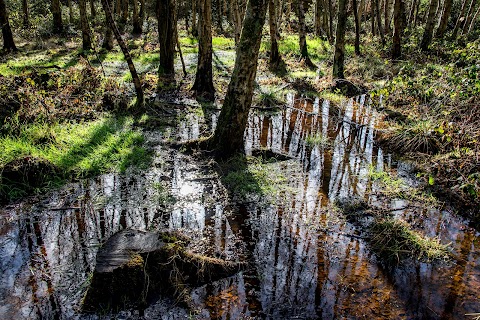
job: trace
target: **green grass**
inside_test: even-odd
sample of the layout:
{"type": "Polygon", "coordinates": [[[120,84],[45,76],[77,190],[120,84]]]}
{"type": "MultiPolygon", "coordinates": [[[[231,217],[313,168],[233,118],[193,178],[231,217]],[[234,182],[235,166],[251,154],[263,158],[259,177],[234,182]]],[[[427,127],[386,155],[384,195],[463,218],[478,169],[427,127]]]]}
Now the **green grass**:
{"type": "Polygon", "coordinates": [[[411,229],[409,225],[403,221],[389,218],[375,221],[370,228],[370,232],[372,235],[371,244],[373,249],[380,258],[389,263],[397,263],[407,257],[414,257],[420,260],[447,259],[449,254],[448,245],[442,245],[438,239],[426,237],[418,232],[411,229]]]}
{"type": "Polygon", "coordinates": [[[316,146],[328,147],[332,145],[332,143],[331,139],[327,136],[326,136],[321,133],[317,133],[315,134],[309,135],[305,140],[306,144],[311,147],[316,146]]]}
{"type": "MultiPolygon", "coordinates": [[[[331,47],[328,41],[317,38],[311,38],[307,37],[307,45],[310,58],[317,61],[322,60],[328,59],[331,54],[331,47]]],[[[300,52],[299,42],[298,35],[285,35],[279,42],[279,51],[282,56],[299,56],[300,52]]],[[[268,52],[270,49],[270,41],[263,41],[261,45],[261,52],[268,52]]]]}
{"type": "Polygon", "coordinates": [[[0,138],[0,147],[3,151],[0,155],[0,167],[4,166],[10,161],[28,156],[45,159],[53,164],[68,176],[84,177],[91,176],[109,171],[117,171],[122,172],[131,165],[144,166],[149,162],[149,153],[141,146],[144,139],[141,133],[133,128],[133,119],[129,117],[116,118],[106,118],[88,123],[72,124],[56,124],[50,125],[37,123],[24,126],[18,136],[4,136],[0,138]]]}

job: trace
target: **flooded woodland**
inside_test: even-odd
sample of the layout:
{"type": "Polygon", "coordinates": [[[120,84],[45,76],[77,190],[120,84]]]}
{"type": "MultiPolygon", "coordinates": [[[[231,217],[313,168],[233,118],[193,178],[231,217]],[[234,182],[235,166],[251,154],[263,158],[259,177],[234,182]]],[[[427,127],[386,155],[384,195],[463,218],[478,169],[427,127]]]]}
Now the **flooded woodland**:
{"type": "Polygon", "coordinates": [[[476,0],[65,0],[0,0],[0,177],[0,320],[178,320],[413,319],[480,319],[480,5],[476,0]]]}
{"type": "Polygon", "coordinates": [[[225,260],[246,262],[249,266],[229,277],[192,288],[187,308],[170,297],[159,295],[141,309],[120,311],[117,318],[173,319],[188,318],[211,319],[308,319],[361,318],[394,319],[462,319],[478,310],[480,286],[480,234],[446,205],[433,204],[403,197],[385,197],[380,182],[371,178],[371,172],[394,171],[403,182],[404,193],[418,185],[410,164],[383,150],[375,141],[379,119],[367,96],[360,96],[335,104],[327,100],[288,94],[286,107],[275,111],[252,110],[245,135],[246,155],[255,155],[260,150],[271,150],[274,155],[265,161],[268,170],[281,180],[276,180],[278,192],[263,190],[240,199],[222,182],[220,170],[206,157],[180,151],[166,141],[183,141],[196,138],[215,127],[218,111],[213,109],[202,112],[180,112],[176,125],[148,133],[148,141],[155,153],[152,165],[141,173],[109,174],[69,184],[61,189],[1,208],[2,226],[1,231],[2,314],[11,319],[96,319],[104,317],[100,311],[95,314],[80,314],[81,303],[95,269],[97,252],[109,237],[123,229],[179,231],[191,237],[191,250],[225,260]],[[448,244],[450,256],[434,261],[408,259],[392,266],[384,264],[371,248],[368,234],[338,208],[339,201],[356,198],[373,207],[381,207],[396,219],[403,219],[425,236],[438,238],[442,244],[448,244]],[[323,136],[321,143],[309,143],[308,137],[323,136]]]}

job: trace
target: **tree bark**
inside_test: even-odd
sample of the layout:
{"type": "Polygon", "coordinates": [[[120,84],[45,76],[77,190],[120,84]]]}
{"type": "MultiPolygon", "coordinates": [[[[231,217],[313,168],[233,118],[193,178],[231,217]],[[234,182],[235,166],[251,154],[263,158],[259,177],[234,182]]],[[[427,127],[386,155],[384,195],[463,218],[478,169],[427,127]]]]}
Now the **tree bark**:
{"type": "Polygon", "coordinates": [[[440,20],[439,26],[436,33],[436,37],[441,38],[444,36],[448,22],[448,20],[450,16],[453,2],[453,0],[445,0],[444,8],[440,20]]]}
{"type": "Polygon", "coordinates": [[[409,13],[408,22],[409,24],[413,24],[415,13],[416,5],[418,0],[412,0],[412,1],[409,13]]]}
{"type": "Polygon", "coordinates": [[[386,35],[390,34],[391,30],[390,28],[391,20],[391,13],[390,0],[385,0],[384,14],[384,18],[385,24],[384,23],[385,29],[384,27],[385,33],[386,35]]]}
{"type": "Polygon", "coordinates": [[[79,0],[79,4],[80,18],[82,33],[82,38],[83,50],[91,50],[92,48],[92,43],[91,38],[90,29],[87,16],[87,9],[86,0],[79,0]]]}
{"type": "Polygon", "coordinates": [[[386,45],[385,44],[385,35],[384,30],[382,24],[380,11],[379,0],[375,0],[375,9],[377,24],[378,29],[381,40],[382,46],[386,45]]]}
{"type": "Polygon", "coordinates": [[[403,19],[402,14],[403,16],[404,5],[403,0],[395,0],[394,5],[394,31],[393,36],[392,59],[399,59],[401,56],[401,39],[403,32],[404,27],[403,23],[403,19]]]}
{"type": "Polygon", "coordinates": [[[96,13],[94,0],[90,0],[90,13],[92,18],[95,18],[96,17],[96,13]]]}
{"type": "Polygon", "coordinates": [[[52,0],[51,5],[51,9],[53,17],[53,33],[55,34],[59,34],[63,32],[63,26],[61,9],[61,5],[60,0],[52,0]]]}
{"type": "Polygon", "coordinates": [[[323,5],[322,7],[323,1],[321,0],[316,0],[315,3],[315,19],[314,23],[315,27],[315,35],[318,37],[322,36],[323,34],[322,22],[321,22],[323,14],[323,5]]]}
{"type": "MultiPolygon", "coordinates": [[[[108,19],[106,19],[105,22],[105,37],[103,42],[102,47],[103,48],[108,51],[112,50],[114,46],[114,42],[113,31],[108,21],[108,19]]],[[[112,8],[112,1],[114,0],[107,0],[110,8],[112,8]]]]}
{"type": "Polygon", "coordinates": [[[215,91],[213,83],[212,58],[213,51],[212,44],[212,0],[199,0],[199,37],[199,47],[196,77],[192,90],[195,90],[196,94],[210,101],[214,100],[214,95],[215,91]]]}
{"type": "Polygon", "coordinates": [[[269,9],[268,7],[269,13],[269,27],[271,44],[270,53],[270,64],[272,68],[276,69],[280,65],[281,61],[278,45],[278,33],[277,22],[276,11],[275,9],[278,4],[278,0],[269,0],[268,3],[269,9]]]}
{"type": "Polygon", "coordinates": [[[262,34],[262,30],[266,18],[267,0],[249,0],[248,2],[240,40],[237,47],[235,65],[215,132],[213,136],[209,141],[209,148],[214,149],[219,157],[225,158],[244,150],[244,132],[247,125],[248,116],[251,105],[258,62],[258,57],[262,34]]]}
{"type": "Polygon", "coordinates": [[[2,31],[4,46],[4,50],[9,51],[17,51],[17,49],[14,42],[13,36],[9,22],[9,19],[7,10],[5,0],[0,0],[0,24],[2,27],[2,31]]]}
{"type": "Polygon", "coordinates": [[[438,5],[439,0],[431,0],[429,7],[429,10],[426,24],[421,43],[420,47],[424,51],[428,50],[428,48],[432,40],[435,24],[435,17],[438,5]]]}
{"type": "Polygon", "coordinates": [[[375,22],[375,9],[374,0],[370,0],[370,7],[371,25],[371,30],[372,36],[374,36],[376,35],[375,22]]]}
{"type": "Polygon", "coordinates": [[[132,58],[124,41],[123,40],[114,20],[112,12],[108,0],[101,0],[103,8],[104,9],[107,22],[110,26],[121,49],[124,55],[125,60],[126,60],[133,80],[137,98],[136,105],[137,109],[143,107],[144,103],[144,95],[141,81],[136,71],[136,69],[133,63],[132,58]]]}
{"type": "Polygon", "coordinates": [[[195,38],[196,37],[198,36],[197,19],[197,4],[198,0],[192,0],[192,34],[195,38]]]}
{"type": "Polygon", "coordinates": [[[354,42],[355,54],[357,55],[361,55],[360,48],[360,23],[358,14],[357,1],[358,0],[352,0],[353,9],[352,7],[352,9],[354,13],[355,31],[355,44],[354,42]]]}
{"type": "Polygon", "coordinates": [[[299,38],[300,54],[301,58],[309,68],[314,68],[316,67],[311,60],[308,53],[308,48],[306,40],[306,36],[305,13],[304,2],[303,0],[299,0],[298,2],[297,0],[298,19],[299,29],[299,38]]]}
{"type": "Polygon", "coordinates": [[[173,81],[175,73],[174,68],[175,46],[175,28],[176,24],[175,9],[175,0],[157,0],[157,8],[158,30],[160,49],[160,56],[159,75],[173,81]]]}
{"type": "Polygon", "coordinates": [[[347,0],[339,0],[338,4],[337,25],[335,41],[335,49],[333,67],[333,79],[344,79],[344,71],[345,49],[345,32],[347,16],[347,9],[346,11],[347,0]]]}
{"type": "Polygon", "coordinates": [[[477,10],[471,22],[467,33],[471,33],[472,32],[474,27],[477,20],[480,15],[480,5],[477,9],[477,10]]]}
{"type": "Polygon", "coordinates": [[[475,9],[477,1],[478,0],[472,0],[469,10],[462,28],[462,34],[466,34],[469,28],[475,14],[475,9]]]}
{"type": "Polygon", "coordinates": [[[138,36],[139,35],[142,33],[142,26],[140,17],[139,12],[138,4],[138,0],[133,0],[133,14],[132,16],[133,34],[138,36]]]}
{"type": "Polygon", "coordinates": [[[29,28],[30,26],[29,14],[29,10],[27,0],[22,0],[22,4],[23,18],[23,27],[25,28],[29,28]]]}
{"type": "MultiPolygon", "coordinates": [[[[461,11],[456,23],[452,34],[452,38],[456,38],[458,31],[460,28],[465,18],[466,10],[468,6],[469,3],[472,3],[468,0],[464,0],[463,4],[462,5],[461,11]]],[[[474,0],[472,0],[473,3],[474,0]]]]}

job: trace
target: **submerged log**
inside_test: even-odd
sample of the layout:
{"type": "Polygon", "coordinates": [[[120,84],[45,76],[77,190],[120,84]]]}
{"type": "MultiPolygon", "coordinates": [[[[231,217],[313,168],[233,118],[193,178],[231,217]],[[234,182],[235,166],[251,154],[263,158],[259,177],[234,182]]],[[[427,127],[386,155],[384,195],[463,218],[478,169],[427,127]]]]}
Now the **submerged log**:
{"type": "Polygon", "coordinates": [[[95,270],[88,290],[83,303],[83,312],[93,312],[109,310],[114,311],[127,308],[144,308],[161,294],[166,294],[187,301],[189,288],[230,276],[241,270],[245,265],[244,263],[232,262],[191,253],[184,248],[188,241],[175,234],[167,232],[148,232],[126,229],[115,234],[106,242],[98,252],[95,270]]]}

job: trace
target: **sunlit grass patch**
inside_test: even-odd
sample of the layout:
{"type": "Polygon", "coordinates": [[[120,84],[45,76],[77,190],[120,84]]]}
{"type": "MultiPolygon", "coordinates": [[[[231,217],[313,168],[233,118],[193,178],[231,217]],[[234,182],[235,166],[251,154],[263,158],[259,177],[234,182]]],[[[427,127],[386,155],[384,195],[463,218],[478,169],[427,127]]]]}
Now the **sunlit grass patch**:
{"type": "Polygon", "coordinates": [[[54,124],[53,125],[36,123],[24,126],[19,134],[14,136],[0,136],[0,147],[3,151],[0,155],[0,168],[16,159],[27,157],[33,157],[47,160],[64,173],[65,177],[86,177],[109,171],[123,171],[131,165],[144,166],[149,162],[149,154],[142,146],[144,138],[141,133],[133,128],[133,119],[129,117],[116,118],[104,118],[93,122],[74,124],[70,123],[54,124]]]}
{"type": "MultiPolygon", "coordinates": [[[[307,37],[307,44],[308,50],[310,57],[314,60],[324,60],[328,58],[331,52],[331,47],[328,41],[317,38],[311,38],[307,37]]],[[[279,42],[279,51],[282,56],[300,56],[300,49],[299,44],[298,35],[285,35],[279,42]]],[[[270,41],[263,41],[261,45],[261,52],[268,52],[270,49],[270,41]]]]}
{"type": "Polygon", "coordinates": [[[445,259],[449,257],[448,245],[442,245],[437,238],[429,238],[414,230],[404,221],[387,218],[374,221],[370,228],[371,238],[370,243],[375,253],[383,260],[389,263],[397,263],[408,257],[414,257],[418,259],[429,261],[435,259],[445,259]]]}
{"type": "Polygon", "coordinates": [[[213,37],[212,40],[212,44],[215,49],[223,49],[225,50],[230,49],[234,49],[235,47],[235,42],[233,38],[219,37],[213,37]]]}
{"type": "Polygon", "coordinates": [[[327,147],[331,146],[332,142],[330,138],[328,136],[321,134],[323,133],[318,132],[318,133],[308,135],[305,140],[305,142],[308,146],[312,147],[316,146],[327,147]]]}

